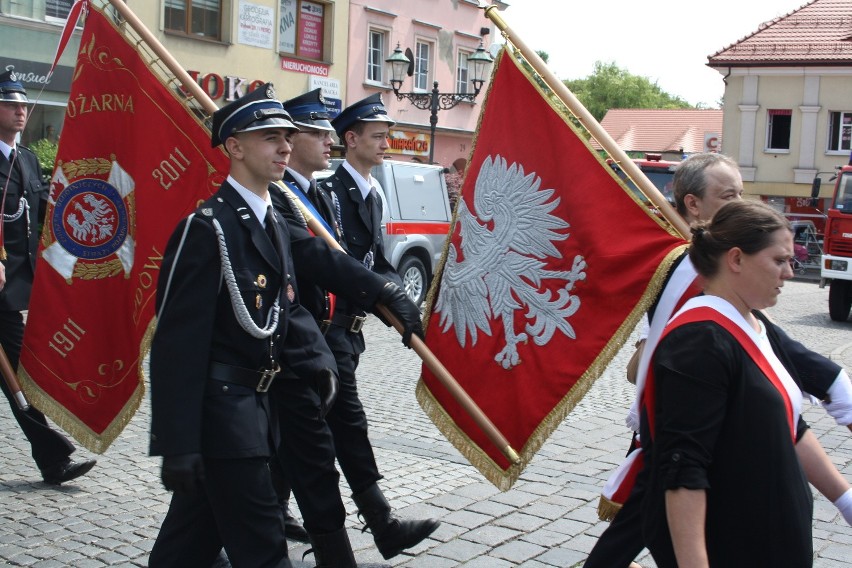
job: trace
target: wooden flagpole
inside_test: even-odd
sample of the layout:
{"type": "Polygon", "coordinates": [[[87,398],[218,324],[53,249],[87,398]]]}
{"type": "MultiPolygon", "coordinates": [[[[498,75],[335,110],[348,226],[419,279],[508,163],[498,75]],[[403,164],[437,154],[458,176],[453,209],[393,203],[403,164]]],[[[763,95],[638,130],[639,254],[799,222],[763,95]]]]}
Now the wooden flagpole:
{"type": "MultiPolygon", "coordinates": [[[[520,463],[520,457],[502,434],[419,337],[413,335],[409,344],[429,369],[477,424],[491,441],[512,464],[520,463]]],[[[218,107],[147,28],[122,0],[108,0],[110,3],[183,85],[184,89],[201,104],[205,111],[211,114],[216,111],[218,107]]],[[[284,184],[280,184],[291,199],[300,209],[313,233],[322,238],[333,248],[346,254],[340,245],[318,220],[314,218],[284,184]]],[[[404,327],[385,306],[378,304],[377,308],[399,333],[403,333],[404,327]]]]}
{"type": "Polygon", "coordinates": [[[523,42],[511,29],[499,13],[496,5],[489,5],[484,7],[486,17],[493,21],[509,42],[516,47],[533,68],[556,94],[601,146],[627,174],[673,227],[685,239],[689,240],[690,230],[689,225],[672,207],[660,192],[641,171],[632,160],[617,144],[568,88],[550,70],[540,57],[523,42]]]}

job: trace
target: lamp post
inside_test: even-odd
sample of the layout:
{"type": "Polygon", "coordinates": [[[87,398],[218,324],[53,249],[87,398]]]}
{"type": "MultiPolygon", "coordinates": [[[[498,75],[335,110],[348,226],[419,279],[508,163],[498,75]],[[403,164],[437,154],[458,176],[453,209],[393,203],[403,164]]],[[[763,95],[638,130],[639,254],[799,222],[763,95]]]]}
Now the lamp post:
{"type": "Polygon", "coordinates": [[[474,88],[474,93],[440,93],[438,81],[434,81],[431,92],[416,92],[400,93],[400,89],[405,75],[411,76],[413,72],[411,61],[402,51],[398,43],[394,51],[385,61],[391,67],[391,86],[398,100],[408,99],[416,107],[423,110],[430,110],[430,127],[429,164],[434,163],[434,142],[439,110],[445,110],[453,108],[460,102],[464,101],[473,103],[480,91],[491,66],[493,59],[481,43],[475,52],[466,59],[472,67],[472,77],[471,82],[474,88]]]}

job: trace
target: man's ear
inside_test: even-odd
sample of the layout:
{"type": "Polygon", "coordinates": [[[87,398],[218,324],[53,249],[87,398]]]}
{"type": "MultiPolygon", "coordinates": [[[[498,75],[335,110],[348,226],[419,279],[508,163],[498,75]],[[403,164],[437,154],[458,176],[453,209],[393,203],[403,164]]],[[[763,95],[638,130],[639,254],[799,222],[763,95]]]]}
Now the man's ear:
{"type": "Polygon", "coordinates": [[[344,133],[345,140],[345,144],[347,148],[354,148],[356,140],[357,134],[353,130],[349,130],[344,133]]]}
{"type": "Polygon", "coordinates": [[[229,155],[233,158],[238,158],[242,156],[242,150],[241,145],[239,139],[235,136],[229,136],[224,142],[224,146],[229,155]]]}
{"type": "Polygon", "coordinates": [[[684,196],[683,200],[686,210],[692,217],[696,219],[700,218],[699,211],[700,213],[699,204],[699,198],[693,194],[688,194],[684,196]]]}

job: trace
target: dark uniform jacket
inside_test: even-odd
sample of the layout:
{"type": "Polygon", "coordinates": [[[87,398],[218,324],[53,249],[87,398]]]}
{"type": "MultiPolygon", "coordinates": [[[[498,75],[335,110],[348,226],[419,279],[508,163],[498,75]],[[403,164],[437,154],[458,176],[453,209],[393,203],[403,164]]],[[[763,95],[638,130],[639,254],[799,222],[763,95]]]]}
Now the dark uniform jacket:
{"type": "MultiPolygon", "coordinates": [[[[382,205],[379,197],[374,200],[371,215],[356,183],[347,170],[341,165],[336,169],[335,173],[320,184],[322,188],[335,193],[339,202],[343,246],[358,262],[363,262],[368,253],[373,252],[373,271],[402,287],[401,279],[385,255],[381,227],[382,205]]],[[[346,349],[355,354],[363,352],[365,347],[362,333],[342,333],[337,330],[331,330],[332,334],[327,336],[332,349],[346,349]]],[[[338,304],[338,312],[348,314],[357,315],[361,313],[359,309],[342,299],[338,304]]]]}
{"type": "MultiPolygon", "coordinates": [[[[355,306],[360,310],[370,309],[375,303],[387,280],[379,274],[366,270],[360,262],[343,252],[332,249],[323,239],[312,235],[305,227],[299,213],[294,212],[290,201],[278,186],[270,186],[270,192],[274,207],[287,221],[291,239],[291,247],[296,271],[301,303],[319,320],[327,318],[326,301],[326,291],[330,291],[337,296],[339,305],[342,301],[346,306],[355,306]]],[[[337,227],[333,219],[325,219],[333,227],[337,227]]],[[[331,199],[326,193],[325,197],[331,207],[331,199]]],[[[300,191],[294,187],[293,191],[300,191]]]]}
{"type": "Polygon", "coordinates": [[[322,368],[335,368],[334,360],[313,318],[298,302],[297,288],[286,224],[279,218],[280,249],[284,258],[284,266],[262,226],[239,194],[227,182],[195,212],[178,258],[177,250],[186,222],[179,224],[166,247],[158,284],[157,309],[165,302],[152,343],[150,367],[152,418],[150,451],[152,455],[174,455],[199,452],[208,457],[225,458],[269,456],[278,434],[266,395],[244,386],[210,379],[208,369],[212,361],[257,370],[270,368],[270,355],[277,355],[300,376],[313,376],[322,368]],[[222,266],[213,219],[219,222],[225,235],[230,262],[242,299],[253,321],[263,328],[270,310],[279,292],[281,315],[272,348],[269,339],[255,338],[243,329],[236,318],[227,286],[221,274],[222,266]],[[292,300],[288,300],[288,287],[292,290],[292,300]]]}
{"type": "Polygon", "coordinates": [[[16,151],[18,155],[13,168],[8,160],[0,152],[0,191],[6,186],[5,209],[4,213],[7,217],[16,213],[21,205],[21,197],[28,203],[28,210],[15,221],[3,220],[4,244],[7,253],[6,268],[7,282],[0,294],[0,311],[19,311],[27,309],[33,281],[39,234],[38,230],[47,197],[47,192],[42,183],[41,170],[36,157],[30,150],[19,145],[16,151]]]}

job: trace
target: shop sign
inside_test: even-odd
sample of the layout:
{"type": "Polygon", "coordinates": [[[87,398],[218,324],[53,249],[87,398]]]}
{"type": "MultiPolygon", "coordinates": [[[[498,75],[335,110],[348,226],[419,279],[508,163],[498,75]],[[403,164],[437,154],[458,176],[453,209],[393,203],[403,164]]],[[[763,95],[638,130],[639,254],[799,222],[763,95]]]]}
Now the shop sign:
{"type": "Polygon", "coordinates": [[[227,102],[231,102],[254,90],[266,82],[258,79],[251,81],[242,77],[226,75],[222,76],[215,73],[209,73],[202,75],[199,71],[191,70],[186,71],[194,81],[199,84],[202,89],[211,99],[215,100],[222,99],[227,102]]]}
{"type": "Polygon", "coordinates": [[[28,92],[29,98],[34,99],[34,94],[44,88],[49,91],[56,92],[69,93],[73,72],[73,67],[61,66],[56,67],[52,76],[48,79],[50,64],[9,58],[5,58],[3,71],[13,70],[20,81],[28,92]]]}
{"type": "Polygon", "coordinates": [[[391,130],[389,134],[389,148],[387,152],[393,154],[397,154],[419,156],[428,156],[429,152],[429,140],[427,134],[397,130],[391,130]]]}

